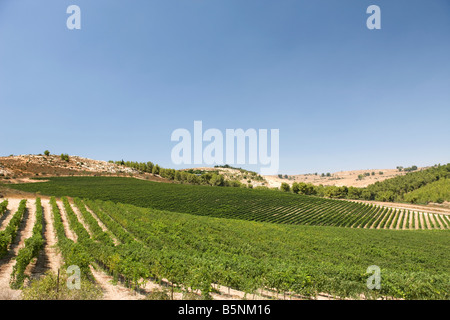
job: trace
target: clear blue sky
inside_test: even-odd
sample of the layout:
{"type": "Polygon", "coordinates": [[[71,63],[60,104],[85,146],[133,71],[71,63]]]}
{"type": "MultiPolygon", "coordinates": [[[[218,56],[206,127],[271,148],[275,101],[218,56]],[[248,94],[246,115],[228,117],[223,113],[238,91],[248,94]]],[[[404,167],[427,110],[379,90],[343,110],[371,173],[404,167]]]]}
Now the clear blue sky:
{"type": "Polygon", "coordinates": [[[193,120],[202,120],[204,128],[257,128],[280,128],[280,173],[332,172],[342,170],[450,163],[450,1],[322,0],[157,0],[112,1],[108,0],[0,0],[0,155],[38,153],[48,149],[53,153],[66,153],[104,160],[152,161],[166,167],[173,167],[170,156],[174,143],[170,141],[171,132],[178,128],[193,129],[193,120]],[[72,4],[80,5],[82,13],[82,30],[69,31],[66,27],[66,8],[72,4]],[[380,5],[382,13],[382,29],[370,31],[366,26],[366,8],[372,4],[380,5]]]}

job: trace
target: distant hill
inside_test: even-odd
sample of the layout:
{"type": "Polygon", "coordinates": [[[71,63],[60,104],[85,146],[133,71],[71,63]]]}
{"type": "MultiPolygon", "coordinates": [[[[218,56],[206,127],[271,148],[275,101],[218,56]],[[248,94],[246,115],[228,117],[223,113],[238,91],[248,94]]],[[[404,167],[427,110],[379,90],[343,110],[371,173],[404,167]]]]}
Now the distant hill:
{"type": "Polygon", "coordinates": [[[424,186],[418,189],[408,193],[404,197],[405,201],[413,203],[427,203],[432,202],[437,203],[450,202],[450,178],[445,178],[431,183],[424,186]]]}
{"type": "Polygon", "coordinates": [[[367,191],[371,193],[373,200],[386,201],[398,201],[396,202],[406,201],[414,203],[442,202],[450,200],[448,197],[448,182],[439,182],[440,180],[444,180],[450,177],[450,163],[446,165],[436,165],[425,170],[407,173],[406,175],[376,183],[367,187],[367,191]],[[432,201],[434,200],[441,200],[439,201],[432,201]]]}
{"type": "Polygon", "coordinates": [[[61,176],[132,176],[137,178],[155,181],[169,181],[156,175],[141,172],[135,169],[104,161],[90,159],[77,156],[61,155],[20,155],[16,156],[0,157],[0,183],[34,182],[30,178],[40,177],[61,176]]]}
{"type": "MultiPolygon", "coordinates": [[[[335,186],[341,187],[342,186],[363,188],[375,183],[400,176],[406,175],[407,171],[396,169],[369,169],[365,170],[359,170],[343,171],[332,173],[316,173],[292,175],[286,175],[282,174],[279,176],[263,176],[269,183],[269,187],[280,187],[281,183],[285,182],[291,185],[295,182],[299,182],[310,183],[314,185],[335,186]]],[[[430,167],[421,167],[416,169],[418,171],[425,170],[430,167]]]]}

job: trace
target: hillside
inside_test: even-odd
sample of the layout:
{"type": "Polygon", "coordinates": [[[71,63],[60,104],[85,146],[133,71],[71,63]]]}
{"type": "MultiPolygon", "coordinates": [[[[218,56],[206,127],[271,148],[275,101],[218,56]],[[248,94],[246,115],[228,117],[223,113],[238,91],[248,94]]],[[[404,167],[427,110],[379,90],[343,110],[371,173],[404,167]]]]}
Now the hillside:
{"type": "Polygon", "coordinates": [[[450,221],[448,216],[444,214],[433,214],[388,208],[373,205],[301,195],[270,190],[262,190],[242,188],[233,188],[180,184],[169,184],[126,178],[100,177],[61,177],[57,178],[48,178],[49,182],[9,185],[13,189],[53,196],[67,196],[101,200],[132,204],[137,206],[169,211],[187,213],[195,215],[283,224],[333,226],[358,228],[415,229],[446,229],[450,227],[450,221]]]}
{"type": "Polygon", "coordinates": [[[105,161],[95,160],[77,156],[69,156],[67,161],[62,159],[59,155],[20,155],[16,156],[0,157],[0,183],[12,183],[35,182],[29,178],[56,176],[97,176],[101,175],[106,176],[132,176],[137,178],[155,181],[161,181],[168,182],[168,180],[152,174],[141,172],[137,170],[105,161]]]}
{"type": "Polygon", "coordinates": [[[365,191],[367,195],[370,195],[371,200],[398,202],[404,201],[408,201],[412,203],[427,203],[433,199],[440,203],[444,202],[448,197],[447,183],[437,183],[430,187],[430,185],[440,180],[450,178],[450,163],[445,165],[436,165],[425,170],[411,172],[403,176],[399,176],[382,182],[378,182],[367,187],[365,191]],[[412,196],[407,194],[416,191],[417,191],[419,196],[412,196]],[[425,191],[418,191],[423,189],[425,191]],[[418,201],[420,199],[423,201],[418,201]]]}
{"type": "MultiPolygon", "coordinates": [[[[359,170],[343,171],[331,173],[328,177],[326,173],[322,174],[309,174],[287,175],[287,179],[283,174],[281,179],[279,176],[263,176],[268,182],[269,187],[280,187],[281,183],[287,183],[291,185],[295,182],[299,182],[310,183],[314,185],[335,186],[341,187],[342,186],[363,188],[369,185],[399,176],[407,175],[407,172],[396,169],[368,169],[366,170],[359,170]]],[[[419,171],[427,169],[429,167],[420,167],[419,171]]]]}
{"type": "Polygon", "coordinates": [[[182,171],[193,172],[216,172],[224,177],[225,180],[230,181],[237,181],[243,185],[251,185],[252,187],[265,186],[270,187],[269,183],[264,176],[262,176],[255,172],[246,170],[241,168],[237,168],[228,166],[215,166],[214,168],[208,167],[199,167],[187,169],[182,169],[182,171]]]}
{"type": "Polygon", "coordinates": [[[199,299],[200,294],[206,299],[247,299],[255,296],[259,299],[307,299],[311,297],[348,298],[444,299],[449,299],[449,287],[448,232],[375,230],[269,224],[238,220],[203,217],[96,200],[60,199],[11,198],[0,205],[0,216],[7,217],[0,223],[2,229],[14,222],[18,227],[17,236],[11,239],[8,253],[0,257],[0,298],[56,299],[56,272],[62,267],[61,277],[66,274],[65,269],[72,265],[80,266],[83,290],[70,290],[60,287],[59,299],[80,299],[82,294],[88,294],[90,298],[119,299],[163,299],[199,299]],[[43,248],[27,258],[22,253],[32,242],[24,241],[33,234],[33,225],[46,225],[45,231],[40,238],[45,240],[43,248]],[[367,289],[368,265],[381,266],[383,277],[381,290],[367,289]],[[14,271],[18,261],[25,267],[19,275],[24,276],[25,287],[10,286],[11,273],[16,281],[20,279],[14,271]],[[40,280],[29,286],[28,277],[40,280]],[[15,220],[10,217],[22,212],[26,213],[15,220]],[[5,203],[7,211],[1,209],[5,203]]]}
{"type": "Polygon", "coordinates": [[[430,203],[428,202],[439,203],[450,202],[450,178],[445,178],[433,182],[415,190],[408,193],[404,195],[404,200],[408,202],[415,203],[430,203]]]}
{"type": "MultiPolygon", "coordinates": [[[[450,229],[450,216],[444,212],[429,213],[413,208],[397,208],[263,189],[220,187],[182,183],[159,183],[130,177],[131,173],[117,177],[104,168],[98,169],[99,163],[92,163],[94,176],[87,176],[86,170],[78,171],[80,176],[37,176],[32,181],[29,170],[23,176],[34,183],[18,183],[1,186],[4,199],[0,199],[0,230],[7,230],[2,234],[3,258],[0,254],[0,286],[3,294],[27,298],[42,295],[26,279],[37,278],[42,287],[57,276],[43,272],[75,265],[80,267],[84,285],[91,286],[90,292],[105,299],[190,299],[247,299],[249,294],[260,299],[318,299],[345,298],[448,299],[448,233],[450,229]],[[383,277],[381,290],[367,290],[368,265],[380,266],[383,277]],[[35,223],[46,224],[46,233],[36,233],[36,241],[24,241],[32,236],[35,223]],[[25,211],[21,210],[21,199],[28,199],[25,211]],[[42,199],[43,215],[38,215],[41,200],[37,196],[42,199]],[[45,255],[48,263],[43,263],[39,255],[45,255]],[[10,284],[11,274],[16,282],[10,284]],[[11,223],[15,228],[11,237],[11,223]],[[19,287],[23,279],[25,286],[19,287]]],[[[50,284],[45,292],[52,299],[53,288],[50,284]]],[[[77,170],[69,166],[72,174],[77,170]]],[[[58,166],[67,169],[62,162],[58,166]]]]}

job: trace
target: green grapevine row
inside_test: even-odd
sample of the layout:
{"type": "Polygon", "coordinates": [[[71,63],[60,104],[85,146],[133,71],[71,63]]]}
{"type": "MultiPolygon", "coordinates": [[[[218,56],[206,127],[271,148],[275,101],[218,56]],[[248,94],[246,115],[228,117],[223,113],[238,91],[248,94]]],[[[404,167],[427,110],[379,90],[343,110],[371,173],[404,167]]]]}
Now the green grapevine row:
{"type": "Polygon", "coordinates": [[[22,222],[26,209],[26,200],[22,200],[19,205],[18,211],[14,214],[6,228],[6,229],[0,232],[0,257],[7,255],[9,245],[13,242],[16,236],[21,222],[22,222]]]}
{"type": "Polygon", "coordinates": [[[92,274],[89,268],[90,262],[90,258],[85,249],[81,244],[75,242],[68,238],[65,232],[64,225],[62,220],[61,213],[56,201],[55,197],[51,197],[50,203],[52,208],[53,222],[57,237],[57,244],[59,248],[64,259],[65,264],[64,267],[68,267],[72,265],[75,265],[79,267],[83,276],[87,278],[92,278],[92,274]]]}
{"type": "Polygon", "coordinates": [[[11,287],[17,289],[22,287],[25,279],[25,275],[24,273],[26,268],[34,258],[37,258],[41,249],[43,248],[44,244],[43,233],[42,235],[43,227],[43,210],[41,204],[41,199],[37,197],[36,202],[36,220],[32,232],[32,236],[25,240],[25,247],[19,250],[18,254],[16,258],[16,264],[14,265],[10,283],[11,287]]]}
{"type": "MultiPolygon", "coordinates": [[[[36,184],[23,184],[13,187],[28,191],[39,191],[43,194],[78,197],[92,200],[96,199],[118,203],[124,203],[161,210],[204,216],[281,224],[330,226],[360,228],[376,228],[387,229],[398,223],[399,211],[391,209],[385,210],[378,206],[355,202],[265,190],[234,188],[223,188],[195,185],[173,184],[160,183],[127,178],[99,177],[56,177],[47,182],[36,184]]],[[[440,229],[439,225],[433,223],[429,228],[440,229]]],[[[403,229],[414,229],[413,225],[403,229]]]]}
{"type": "Polygon", "coordinates": [[[8,204],[8,202],[9,201],[5,200],[4,201],[0,203],[0,217],[6,212],[8,204]]]}

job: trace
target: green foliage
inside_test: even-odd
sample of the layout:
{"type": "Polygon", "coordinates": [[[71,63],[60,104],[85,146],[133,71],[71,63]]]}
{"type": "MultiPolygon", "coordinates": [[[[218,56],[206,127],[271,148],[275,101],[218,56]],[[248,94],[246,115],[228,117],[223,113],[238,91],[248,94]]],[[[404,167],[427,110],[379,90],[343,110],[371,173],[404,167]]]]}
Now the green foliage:
{"type": "Polygon", "coordinates": [[[442,203],[445,201],[450,201],[450,178],[444,178],[431,183],[424,186],[420,188],[410,192],[404,195],[404,200],[408,202],[415,203],[427,203],[429,202],[442,203]]]}
{"type": "Polygon", "coordinates": [[[413,166],[406,168],[402,169],[406,172],[409,172],[417,170],[418,168],[417,166],[413,165],[413,166]]]}
{"type": "Polygon", "coordinates": [[[144,300],[171,300],[171,298],[167,290],[160,290],[154,289],[156,290],[152,290],[151,293],[147,294],[144,300]]]}
{"type": "MultiPolygon", "coordinates": [[[[329,225],[338,226],[350,226],[361,218],[368,224],[373,223],[377,213],[381,213],[383,208],[357,203],[309,196],[306,194],[316,194],[321,197],[340,198],[356,193],[361,189],[350,189],[346,187],[327,187],[298,183],[299,194],[288,192],[276,192],[267,189],[233,188],[215,188],[197,185],[160,183],[129,178],[103,177],[59,177],[49,178],[50,182],[11,185],[21,190],[59,196],[68,195],[74,197],[107,200],[163,210],[188,213],[198,215],[285,224],[329,225]]],[[[361,197],[366,197],[366,190],[362,192],[361,197]]]]}
{"type": "Polygon", "coordinates": [[[290,190],[290,185],[287,183],[283,182],[280,187],[280,190],[285,192],[289,192],[290,190]]]}
{"type": "MultiPolygon", "coordinates": [[[[241,187],[241,183],[236,180],[226,181],[224,176],[220,174],[218,170],[214,171],[196,170],[191,169],[187,170],[179,170],[163,168],[156,164],[155,166],[152,162],[145,163],[126,161],[121,161],[117,161],[116,164],[123,165],[137,170],[141,172],[145,172],[159,175],[164,178],[184,183],[199,185],[200,184],[205,185],[218,186],[237,187],[241,187]]],[[[249,174],[254,181],[263,181],[263,178],[255,172],[249,171],[239,168],[233,168],[239,170],[243,173],[249,174]]],[[[232,168],[232,167],[226,165],[224,166],[216,166],[216,168],[222,167],[225,168],[232,168]]]]}
{"type": "MultiPolygon", "coordinates": [[[[377,182],[365,188],[326,186],[316,186],[308,184],[309,191],[303,193],[300,189],[305,187],[304,183],[293,184],[293,192],[296,193],[310,195],[317,195],[322,197],[339,198],[385,201],[393,202],[394,201],[405,201],[415,203],[421,203],[434,202],[441,203],[449,199],[448,192],[449,188],[446,182],[437,183],[427,188],[424,187],[436,181],[450,177],[450,164],[442,166],[438,165],[428,169],[420,171],[414,171],[418,168],[414,166],[404,169],[400,167],[397,168],[409,172],[405,175],[377,182]],[[420,190],[424,188],[422,192],[421,191],[413,192],[415,190],[420,190]]],[[[366,177],[375,174],[375,172],[370,173],[358,174],[358,180],[362,180],[366,177]]],[[[381,176],[384,173],[380,171],[381,176]]],[[[322,174],[322,177],[326,175],[322,174]]]]}
{"type": "Polygon", "coordinates": [[[381,291],[384,296],[449,299],[449,262],[445,255],[449,248],[447,232],[418,231],[402,232],[391,230],[342,229],[341,228],[279,225],[202,217],[98,201],[86,201],[87,206],[94,205],[135,238],[134,245],[127,252],[118,245],[114,250],[123,260],[127,256],[132,256],[144,262],[143,266],[152,277],[168,279],[172,286],[183,286],[191,291],[200,290],[204,298],[208,298],[213,283],[244,291],[250,294],[261,288],[313,296],[320,291],[344,297],[358,298],[359,294],[380,296],[381,292],[373,293],[366,288],[366,267],[373,264],[382,267],[382,275],[389,279],[388,286],[381,291]],[[414,293],[416,287],[429,288],[414,293]],[[440,282],[431,281],[439,278],[440,282]]]}
{"type": "Polygon", "coordinates": [[[59,279],[55,273],[48,271],[46,275],[36,280],[31,281],[31,285],[22,289],[22,299],[25,300],[100,300],[103,295],[101,288],[97,285],[90,282],[84,279],[81,279],[81,288],[76,290],[69,290],[66,284],[67,280],[67,276],[64,271],[60,275],[59,279]]]}
{"type": "Polygon", "coordinates": [[[213,174],[210,180],[210,184],[213,186],[223,186],[224,184],[224,177],[221,175],[217,174],[213,174]]]}
{"type": "MultiPolygon", "coordinates": [[[[82,278],[88,279],[92,279],[93,277],[89,267],[92,259],[85,248],[83,246],[83,242],[87,242],[86,236],[80,236],[80,242],[75,242],[66,236],[59,207],[58,206],[55,197],[50,198],[50,204],[52,208],[53,221],[58,241],[57,244],[62,254],[65,263],[64,268],[74,265],[78,266],[80,269],[82,278]]],[[[77,224],[73,216],[73,211],[68,210],[67,214],[72,228],[74,229],[77,224]]],[[[67,198],[64,202],[66,210],[67,208],[67,198]]]]}
{"type": "MultiPolygon", "coordinates": [[[[95,262],[119,279],[136,287],[142,284],[141,279],[167,279],[171,287],[182,287],[190,291],[200,290],[204,299],[210,298],[211,283],[233,288],[251,294],[262,288],[282,292],[291,292],[311,297],[320,292],[346,297],[358,298],[360,294],[375,298],[382,296],[411,299],[449,299],[450,265],[447,255],[449,249],[448,230],[436,231],[407,231],[360,229],[370,221],[381,220],[384,226],[394,225],[397,218],[386,208],[265,190],[252,190],[236,188],[216,188],[186,185],[151,183],[134,179],[98,178],[87,180],[76,178],[60,178],[65,180],[63,192],[71,192],[70,187],[98,196],[109,195],[108,186],[114,189],[116,195],[124,196],[116,190],[124,191],[129,200],[135,201],[140,198],[131,198],[142,192],[145,199],[155,190],[148,186],[164,185],[170,189],[157,189],[159,197],[172,193],[196,197],[195,189],[203,197],[194,199],[199,203],[211,201],[209,209],[225,204],[232,205],[230,213],[244,207],[247,215],[256,207],[270,205],[267,216],[274,217],[274,212],[288,221],[294,214],[280,215],[290,205],[297,210],[304,208],[300,224],[355,226],[347,229],[323,226],[287,225],[197,216],[174,212],[174,203],[170,203],[172,211],[165,211],[97,200],[74,200],[89,230],[80,223],[67,198],[63,198],[63,205],[71,228],[77,236],[77,244],[66,238],[59,210],[53,197],[51,201],[58,240],[66,265],[79,265],[84,270],[95,262]],[[376,264],[382,268],[382,291],[374,292],[366,288],[366,267],[376,264]],[[114,246],[100,235],[98,224],[93,223],[91,209],[120,243],[114,246]],[[85,185],[88,180],[96,186],[85,185]],[[252,204],[245,200],[260,201],[252,204]],[[126,191],[129,182],[130,194],[126,191]],[[205,190],[216,191],[209,194],[205,190]]],[[[78,300],[95,296],[95,286],[82,277],[86,294],[75,290],[55,296],[56,281],[54,275],[32,284],[33,290],[24,290],[24,299],[71,299],[73,294],[78,294],[78,300]]],[[[246,219],[261,216],[261,211],[246,219]]]]}
{"type": "Polygon", "coordinates": [[[25,270],[32,260],[38,257],[39,253],[42,249],[44,245],[44,241],[42,232],[43,230],[43,212],[41,204],[41,199],[37,197],[36,202],[36,218],[31,237],[25,240],[25,247],[19,250],[18,254],[16,258],[16,263],[13,268],[13,271],[11,275],[10,286],[14,289],[18,289],[22,287],[26,278],[25,274],[25,270]]]}
{"type": "Polygon", "coordinates": [[[156,164],[152,169],[152,173],[154,174],[158,174],[160,173],[160,169],[159,165],[156,164]]]}
{"type": "Polygon", "coordinates": [[[61,154],[60,156],[61,160],[68,162],[69,162],[69,155],[67,154],[61,154]]]}
{"type": "Polygon", "coordinates": [[[7,226],[4,230],[0,232],[0,257],[7,255],[9,245],[13,242],[16,237],[19,227],[25,213],[26,207],[26,200],[22,200],[19,205],[18,209],[9,222],[7,226]]]}
{"type": "MultiPolygon", "coordinates": [[[[405,199],[406,194],[419,189],[438,180],[450,177],[450,164],[435,166],[425,170],[407,173],[406,175],[400,176],[375,183],[367,187],[366,190],[371,193],[371,200],[392,201],[412,201],[413,197],[408,200],[405,199]]],[[[437,190],[432,187],[424,193],[429,193],[437,190]]]]}
{"type": "Polygon", "coordinates": [[[0,203],[0,217],[3,216],[3,213],[4,215],[7,209],[8,204],[8,200],[4,200],[4,201],[0,203]]]}
{"type": "Polygon", "coordinates": [[[49,156],[50,155],[50,151],[49,150],[45,150],[44,153],[45,156],[49,156]]]}
{"type": "Polygon", "coordinates": [[[76,206],[82,215],[83,219],[89,227],[89,229],[93,235],[93,240],[98,241],[107,246],[114,246],[114,243],[108,233],[104,232],[100,226],[97,221],[87,209],[81,199],[75,197],[74,202],[76,206]]]}

